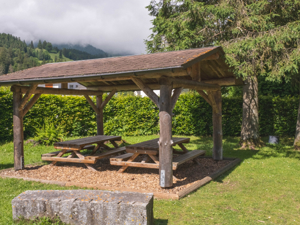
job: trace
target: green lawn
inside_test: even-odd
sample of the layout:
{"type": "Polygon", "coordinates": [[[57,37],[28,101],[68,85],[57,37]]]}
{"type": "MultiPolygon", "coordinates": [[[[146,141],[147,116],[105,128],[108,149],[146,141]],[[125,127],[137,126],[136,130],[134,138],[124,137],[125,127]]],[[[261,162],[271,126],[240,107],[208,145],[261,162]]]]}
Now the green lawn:
{"type": "MultiPolygon", "coordinates": [[[[186,197],[178,201],[158,200],[154,201],[154,210],[155,224],[167,225],[182,224],[240,224],[300,224],[300,193],[299,189],[300,185],[300,152],[293,151],[291,146],[292,140],[287,138],[281,140],[282,145],[272,146],[268,145],[262,148],[258,151],[244,150],[238,150],[238,138],[224,137],[224,157],[238,157],[242,159],[242,163],[232,170],[223,175],[216,180],[203,187],[186,197]]],[[[15,179],[0,179],[0,224],[13,224],[11,208],[11,200],[16,196],[26,190],[51,189],[72,189],[53,185],[47,185],[34,182],[27,182],[15,179]]],[[[33,147],[31,144],[25,145],[25,164],[40,162],[40,154],[52,151],[53,147],[41,146],[37,146],[33,147]]],[[[8,168],[13,166],[13,146],[11,142],[0,146],[0,169],[8,168]]],[[[211,154],[212,142],[211,138],[207,138],[191,137],[191,142],[186,146],[190,149],[200,149],[207,150],[208,154],[211,154]]],[[[131,144],[158,137],[156,136],[143,136],[139,137],[122,137],[131,144]]]]}

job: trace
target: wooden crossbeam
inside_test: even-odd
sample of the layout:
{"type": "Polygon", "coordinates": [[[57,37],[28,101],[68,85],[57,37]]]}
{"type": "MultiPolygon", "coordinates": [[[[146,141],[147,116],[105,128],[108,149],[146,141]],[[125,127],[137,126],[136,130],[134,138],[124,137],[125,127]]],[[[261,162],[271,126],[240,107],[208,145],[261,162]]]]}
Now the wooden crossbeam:
{"type": "Polygon", "coordinates": [[[35,91],[37,87],[37,84],[34,84],[30,86],[25,95],[22,99],[20,105],[19,103],[19,108],[17,109],[22,110],[23,110],[23,108],[27,102],[30,98],[31,96],[35,91]]]}
{"type": "Polygon", "coordinates": [[[205,83],[203,82],[199,82],[190,80],[174,78],[168,78],[172,83],[173,81],[173,88],[176,88],[181,87],[190,89],[195,90],[204,90],[215,91],[220,90],[220,86],[218,85],[205,83]]]}
{"type": "Polygon", "coordinates": [[[159,98],[153,91],[153,90],[148,87],[143,81],[138,78],[133,77],[132,80],[150,99],[155,103],[158,108],[159,108],[159,98]]]}
{"type": "MultiPolygon", "coordinates": [[[[93,95],[97,96],[98,95],[102,95],[102,93],[101,91],[83,90],[67,89],[53,88],[48,88],[38,87],[30,94],[48,94],[67,95],[93,95]]],[[[31,87],[25,86],[12,86],[11,89],[12,92],[17,92],[26,93],[30,88],[31,87]]]]}

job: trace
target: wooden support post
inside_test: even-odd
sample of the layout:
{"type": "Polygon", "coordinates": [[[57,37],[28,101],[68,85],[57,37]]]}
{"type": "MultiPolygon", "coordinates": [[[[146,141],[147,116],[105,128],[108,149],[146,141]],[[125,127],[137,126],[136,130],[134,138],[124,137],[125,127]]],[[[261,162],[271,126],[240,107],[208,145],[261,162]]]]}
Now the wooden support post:
{"type": "Polygon", "coordinates": [[[214,98],[215,105],[213,105],[213,159],[216,160],[222,160],[223,158],[222,136],[222,100],[221,91],[211,92],[212,98],[213,100],[214,98]]]}
{"type": "Polygon", "coordinates": [[[171,82],[167,79],[161,79],[160,81],[161,87],[160,85],[160,90],[159,107],[160,111],[159,115],[160,123],[160,127],[159,150],[159,166],[160,182],[160,186],[164,188],[168,187],[172,187],[173,183],[173,177],[172,160],[173,156],[172,145],[172,122],[171,97],[172,87],[171,82]]]}
{"type": "Polygon", "coordinates": [[[13,123],[14,143],[14,167],[15,171],[24,169],[24,156],[23,137],[23,111],[19,109],[22,100],[22,96],[21,92],[13,92],[13,123]]]}
{"type": "Polygon", "coordinates": [[[97,95],[96,98],[96,103],[98,110],[98,112],[96,116],[97,124],[97,135],[104,135],[103,120],[103,108],[101,107],[102,103],[102,95],[97,95]]]}

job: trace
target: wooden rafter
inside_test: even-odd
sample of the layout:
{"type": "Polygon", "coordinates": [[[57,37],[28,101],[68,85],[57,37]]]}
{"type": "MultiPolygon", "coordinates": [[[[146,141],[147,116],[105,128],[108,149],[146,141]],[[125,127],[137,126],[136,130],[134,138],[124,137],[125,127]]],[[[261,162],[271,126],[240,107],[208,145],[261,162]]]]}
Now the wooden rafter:
{"type": "MultiPolygon", "coordinates": [[[[66,89],[54,88],[48,88],[38,87],[30,94],[49,94],[68,95],[100,95],[103,93],[99,91],[85,90],[66,89]]],[[[16,92],[27,93],[27,92],[30,88],[31,87],[23,86],[12,86],[11,91],[16,92]]]]}
{"type": "Polygon", "coordinates": [[[220,90],[220,86],[218,85],[205,83],[203,82],[198,82],[189,80],[173,78],[169,78],[169,80],[173,82],[173,88],[182,87],[194,90],[204,90],[215,91],[220,90]]]}

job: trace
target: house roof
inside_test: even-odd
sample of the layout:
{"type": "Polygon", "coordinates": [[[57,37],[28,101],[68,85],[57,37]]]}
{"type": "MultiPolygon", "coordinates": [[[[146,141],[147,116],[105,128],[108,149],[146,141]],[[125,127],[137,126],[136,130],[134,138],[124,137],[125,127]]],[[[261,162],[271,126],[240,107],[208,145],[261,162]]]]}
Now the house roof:
{"type": "Polygon", "coordinates": [[[146,74],[157,73],[166,74],[166,71],[172,71],[175,78],[176,76],[174,70],[183,72],[196,63],[200,63],[201,73],[202,80],[211,79],[234,77],[227,64],[222,56],[224,53],[221,47],[208,47],[206,48],[202,48],[149,54],[117,57],[95,59],[78,61],[74,61],[58,63],[51,63],[1,76],[0,77],[0,85],[26,84],[37,83],[41,84],[46,83],[71,82],[76,81],[88,87],[94,87],[98,85],[112,85],[133,84],[131,80],[125,81],[118,81],[118,77],[130,74],[136,76],[140,73],[148,73],[146,74]],[[200,62],[215,53],[222,55],[218,59],[200,62]],[[116,77],[116,81],[114,83],[102,82],[102,80],[112,76],[116,77]]]}

